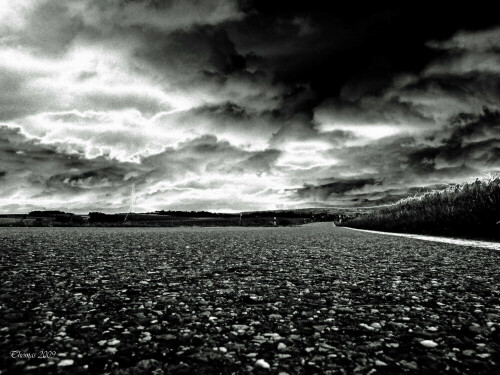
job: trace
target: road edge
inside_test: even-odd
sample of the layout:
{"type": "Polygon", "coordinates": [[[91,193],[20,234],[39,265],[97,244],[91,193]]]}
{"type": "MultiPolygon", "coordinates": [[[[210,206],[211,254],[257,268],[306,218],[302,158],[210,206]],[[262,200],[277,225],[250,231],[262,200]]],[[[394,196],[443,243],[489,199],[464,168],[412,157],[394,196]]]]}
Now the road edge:
{"type": "Polygon", "coordinates": [[[498,251],[500,251],[500,243],[496,242],[473,240],[433,236],[403,233],[387,232],[378,231],[361,229],[343,226],[340,228],[345,228],[351,230],[370,233],[401,237],[410,238],[427,241],[434,242],[452,244],[456,245],[483,248],[498,251]]]}

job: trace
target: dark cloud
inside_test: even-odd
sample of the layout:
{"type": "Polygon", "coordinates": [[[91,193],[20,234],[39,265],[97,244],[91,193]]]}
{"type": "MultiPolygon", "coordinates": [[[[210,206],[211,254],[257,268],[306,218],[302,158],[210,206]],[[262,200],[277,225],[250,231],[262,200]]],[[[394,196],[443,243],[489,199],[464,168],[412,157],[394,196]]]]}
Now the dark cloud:
{"type": "Polygon", "coordinates": [[[315,118],[319,123],[327,125],[330,124],[364,126],[368,126],[372,124],[378,124],[389,125],[404,128],[420,127],[433,125],[434,119],[427,117],[416,108],[412,103],[404,102],[397,98],[390,98],[384,99],[377,97],[364,96],[356,101],[345,101],[338,99],[328,99],[315,109],[315,118]]]}
{"type": "Polygon", "coordinates": [[[357,3],[332,4],[320,1],[296,2],[275,2],[253,1],[249,7],[256,12],[245,20],[247,22],[235,24],[234,38],[241,44],[263,56],[270,58],[276,70],[277,79],[287,82],[310,82],[313,88],[324,96],[336,96],[345,84],[362,74],[369,79],[375,79],[400,72],[417,72],[424,68],[438,53],[426,47],[426,42],[433,39],[442,40],[448,38],[459,29],[480,29],[497,23],[497,19],[489,12],[494,12],[491,5],[476,6],[454,5],[452,17],[448,6],[433,3],[430,8],[422,4],[417,5],[401,4],[364,4],[360,7],[357,3]],[[300,23],[295,22],[297,18],[307,20],[318,31],[304,34],[301,30],[300,23]]]}
{"type": "MultiPolygon", "coordinates": [[[[442,106],[445,111],[449,113],[455,112],[458,107],[467,108],[471,110],[480,111],[482,106],[486,105],[491,106],[498,105],[500,97],[500,75],[486,72],[468,72],[460,75],[444,74],[436,74],[421,78],[416,82],[408,85],[400,90],[399,95],[403,97],[416,102],[428,100],[432,98],[436,100],[436,107],[442,106]],[[440,103],[440,100],[447,101],[449,103],[440,103]]],[[[432,102],[427,106],[432,107],[432,102]]]]}
{"type": "Polygon", "coordinates": [[[46,184],[49,189],[76,189],[74,190],[122,187],[125,177],[128,172],[118,166],[109,166],[109,167],[77,173],[65,173],[53,175],[46,181],[46,184]]]}
{"type": "Polygon", "coordinates": [[[149,31],[147,36],[151,42],[144,45],[135,53],[138,57],[146,60],[154,66],[158,71],[165,71],[168,76],[176,76],[173,74],[183,74],[177,77],[183,79],[186,73],[192,75],[202,72],[227,74],[245,68],[245,58],[236,51],[234,44],[228,37],[226,32],[218,27],[204,26],[188,30],[175,31],[167,36],[159,31],[149,31]]]}
{"type": "Polygon", "coordinates": [[[236,167],[243,171],[252,171],[258,174],[267,173],[271,172],[276,162],[281,154],[280,150],[273,149],[269,149],[264,151],[259,152],[255,152],[250,156],[246,159],[240,162],[236,167]]]}
{"type": "Polygon", "coordinates": [[[337,202],[340,200],[344,206],[359,207],[370,207],[382,205],[391,204],[399,200],[416,195],[424,194],[424,193],[435,190],[440,190],[451,186],[447,184],[436,184],[425,187],[396,188],[392,188],[381,191],[376,191],[357,194],[354,196],[345,196],[337,198],[337,202]]]}
{"type": "Polygon", "coordinates": [[[316,186],[306,186],[302,188],[295,190],[299,197],[309,199],[323,201],[328,200],[332,194],[336,195],[340,195],[354,190],[358,190],[362,188],[367,185],[373,185],[377,182],[373,179],[352,179],[350,180],[341,180],[322,185],[316,186]]]}
{"type": "Polygon", "coordinates": [[[248,112],[248,110],[235,104],[230,102],[227,102],[220,105],[205,106],[196,109],[196,114],[211,116],[213,116],[218,119],[228,119],[231,121],[245,120],[249,120],[252,116],[248,112]]]}
{"type": "Polygon", "coordinates": [[[500,155],[500,111],[491,111],[485,107],[482,114],[473,116],[465,113],[459,114],[452,122],[452,126],[449,133],[444,137],[437,146],[427,148],[415,153],[411,154],[412,159],[416,160],[420,159],[420,164],[427,159],[428,168],[434,169],[441,167],[446,167],[469,166],[473,168],[487,168],[492,170],[499,169],[500,155]]]}
{"type": "Polygon", "coordinates": [[[206,174],[209,175],[213,173],[230,176],[235,174],[252,173],[264,173],[269,172],[280,153],[278,150],[252,151],[248,151],[232,146],[228,141],[219,141],[215,136],[204,136],[184,143],[175,148],[167,148],[162,152],[146,158],[142,159],[142,165],[150,168],[150,175],[157,176],[158,180],[169,176],[177,179],[182,176],[193,173],[200,175],[206,174]]]}

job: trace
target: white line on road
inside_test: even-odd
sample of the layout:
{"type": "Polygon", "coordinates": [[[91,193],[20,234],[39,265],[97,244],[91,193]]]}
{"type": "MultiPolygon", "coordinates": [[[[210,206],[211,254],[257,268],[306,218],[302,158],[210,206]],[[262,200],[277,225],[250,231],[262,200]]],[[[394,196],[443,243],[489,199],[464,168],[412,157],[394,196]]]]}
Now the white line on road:
{"type": "Polygon", "coordinates": [[[346,227],[342,227],[347,229],[370,233],[381,234],[386,235],[403,237],[416,239],[428,241],[444,243],[457,245],[477,247],[490,249],[500,251],[500,243],[496,242],[482,241],[474,240],[470,240],[451,238],[422,235],[401,233],[387,232],[368,230],[346,227]]]}

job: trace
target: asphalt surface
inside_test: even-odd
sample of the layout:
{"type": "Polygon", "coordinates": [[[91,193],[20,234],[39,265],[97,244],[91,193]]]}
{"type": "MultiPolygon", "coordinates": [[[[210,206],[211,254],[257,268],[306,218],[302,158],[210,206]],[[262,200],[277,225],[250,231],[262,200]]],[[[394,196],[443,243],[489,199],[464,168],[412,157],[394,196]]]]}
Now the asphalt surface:
{"type": "Polygon", "coordinates": [[[352,231],[327,224],[318,224],[299,227],[273,228],[0,228],[0,374],[19,373],[201,374],[262,373],[286,374],[399,374],[404,373],[497,374],[500,363],[500,253],[496,251],[352,231]]]}

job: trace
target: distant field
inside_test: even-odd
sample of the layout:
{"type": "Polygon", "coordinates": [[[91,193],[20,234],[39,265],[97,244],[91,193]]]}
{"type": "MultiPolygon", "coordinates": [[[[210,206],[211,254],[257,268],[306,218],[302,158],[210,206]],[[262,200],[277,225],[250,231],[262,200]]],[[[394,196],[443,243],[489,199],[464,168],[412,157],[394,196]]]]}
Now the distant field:
{"type": "MultiPolygon", "coordinates": [[[[270,216],[257,217],[253,218],[242,218],[241,223],[238,217],[185,217],[149,215],[143,215],[135,214],[126,221],[120,220],[111,221],[91,222],[90,224],[94,226],[124,226],[167,227],[190,226],[218,227],[235,226],[274,226],[274,218],[270,216]]],[[[276,218],[276,226],[300,225],[306,223],[310,223],[311,219],[292,218],[282,217],[276,218]]]]}
{"type": "Polygon", "coordinates": [[[250,212],[238,213],[216,213],[201,211],[160,211],[145,213],[124,213],[108,214],[100,212],[91,212],[87,215],[77,215],[72,213],[59,211],[33,211],[27,214],[7,215],[0,215],[0,226],[36,226],[40,227],[83,226],[110,227],[170,227],[191,226],[214,227],[245,226],[295,226],[313,222],[334,221],[347,217],[349,213],[342,209],[322,209],[310,208],[312,209],[268,211],[250,212]]]}
{"type": "Polygon", "coordinates": [[[19,219],[15,218],[4,217],[0,217],[0,225],[5,224],[13,224],[19,221],[19,219]]]}
{"type": "Polygon", "coordinates": [[[485,179],[479,179],[474,182],[451,187],[440,191],[434,191],[418,196],[404,199],[392,205],[380,208],[372,212],[347,221],[346,226],[362,229],[397,232],[468,237],[479,237],[495,239],[500,239],[500,210],[500,177],[485,179]]]}

